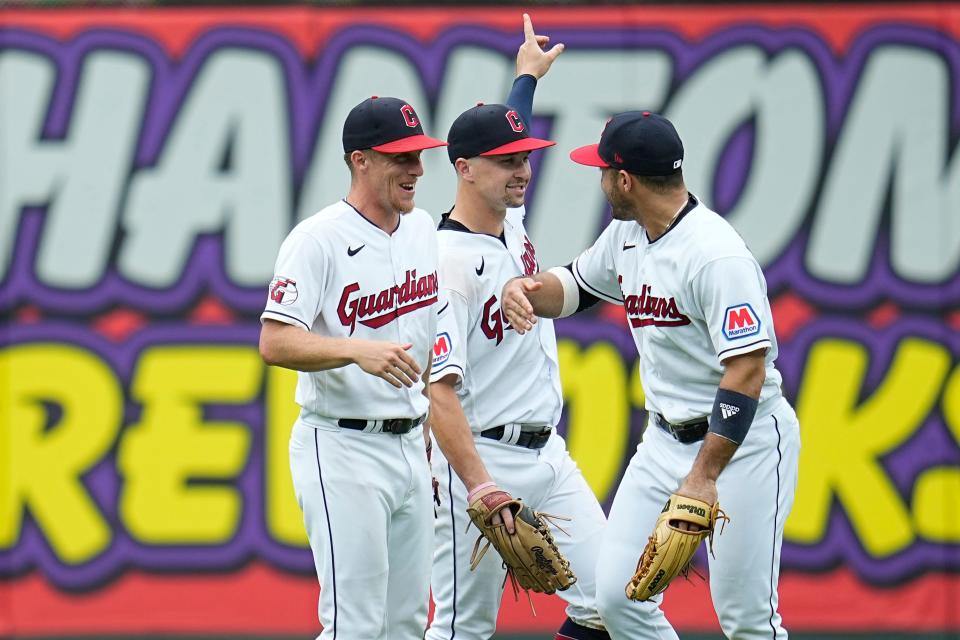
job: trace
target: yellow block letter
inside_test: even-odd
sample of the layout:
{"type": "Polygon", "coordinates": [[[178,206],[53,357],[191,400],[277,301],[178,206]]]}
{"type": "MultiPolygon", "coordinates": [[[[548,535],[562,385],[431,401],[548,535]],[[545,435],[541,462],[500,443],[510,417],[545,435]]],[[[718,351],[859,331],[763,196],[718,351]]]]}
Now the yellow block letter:
{"type": "Polygon", "coordinates": [[[120,515],[132,536],[143,542],[155,544],[182,543],[213,544],[226,542],[236,530],[242,506],[240,492],[226,483],[241,471],[247,462],[251,436],[248,424],[233,422],[203,420],[203,404],[242,404],[254,400],[261,382],[263,367],[255,349],[249,347],[219,346],[154,347],[141,355],[131,395],[144,406],[141,421],[131,426],[118,452],[118,463],[125,480],[120,502],[120,515]],[[188,485],[194,480],[205,480],[203,485],[188,485]],[[224,481],[211,487],[210,479],[224,481]]]}
{"type": "Polygon", "coordinates": [[[94,355],[77,347],[59,344],[24,344],[10,347],[0,352],[0,387],[8,392],[0,401],[0,548],[11,548],[19,538],[24,508],[28,508],[49,541],[54,552],[66,563],[77,564],[91,560],[109,545],[112,532],[79,478],[99,461],[111,447],[119,430],[123,400],[119,386],[112,371],[94,355]],[[47,428],[48,414],[44,402],[59,406],[63,418],[47,428]]]}
{"type": "Polygon", "coordinates": [[[900,343],[883,381],[868,399],[858,404],[870,353],[858,343],[837,339],[822,339],[811,348],[797,406],[802,432],[798,491],[792,513],[786,524],[785,536],[792,541],[810,544],[819,541],[824,534],[832,498],[836,496],[865,549],[874,556],[882,557],[895,553],[912,543],[914,535],[910,514],[878,459],[905,442],[932,410],[951,360],[942,346],[923,340],[909,337],[900,343]]]}

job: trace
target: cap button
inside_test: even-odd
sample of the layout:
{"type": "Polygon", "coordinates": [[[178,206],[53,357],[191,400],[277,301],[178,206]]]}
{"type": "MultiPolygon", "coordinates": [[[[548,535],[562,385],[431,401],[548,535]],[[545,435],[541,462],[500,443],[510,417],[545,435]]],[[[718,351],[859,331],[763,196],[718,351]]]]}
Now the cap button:
{"type": "Polygon", "coordinates": [[[649,117],[651,114],[651,112],[647,111],[643,111],[645,112],[642,112],[643,117],[649,117]]]}
{"type": "Polygon", "coordinates": [[[377,95],[373,95],[372,97],[371,95],[371,99],[378,99],[378,96],[377,95]]]}
{"type": "Polygon", "coordinates": [[[478,102],[476,106],[478,106],[476,107],[484,106],[484,103],[482,102],[478,102]]]}

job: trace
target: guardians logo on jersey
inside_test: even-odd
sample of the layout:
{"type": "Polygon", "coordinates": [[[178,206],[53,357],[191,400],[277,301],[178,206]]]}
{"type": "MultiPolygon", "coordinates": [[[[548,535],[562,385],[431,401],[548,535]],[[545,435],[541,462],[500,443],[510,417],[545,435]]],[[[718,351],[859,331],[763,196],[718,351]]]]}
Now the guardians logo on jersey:
{"type": "Polygon", "coordinates": [[[529,238],[525,235],[523,244],[524,250],[521,259],[524,269],[524,275],[531,276],[539,271],[539,266],[537,261],[535,248],[529,238]]]}
{"type": "Polygon", "coordinates": [[[296,301],[298,297],[298,291],[295,280],[281,276],[275,276],[269,286],[269,297],[272,301],[282,305],[289,305],[296,301]]]}
{"type": "Polygon", "coordinates": [[[483,307],[480,325],[483,333],[489,340],[495,340],[496,346],[502,342],[505,330],[513,330],[502,310],[497,304],[498,300],[497,295],[492,295],[486,302],[483,307]]]}
{"type": "Polygon", "coordinates": [[[357,293],[361,290],[359,283],[354,282],[345,286],[341,295],[337,311],[342,325],[350,328],[349,336],[354,333],[357,322],[365,326],[376,329],[385,326],[400,316],[433,304],[437,301],[438,287],[437,271],[418,278],[416,269],[406,271],[405,283],[384,289],[377,293],[365,295],[357,293]]]}
{"type": "Polygon", "coordinates": [[[636,328],[649,326],[668,327],[676,327],[690,324],[689,317],[680,312],[675,297],[666,298],[653,295],[653,285],[643,284],[639,295],[633,294],[626,294],[622,289],[622,276],[617,276],[623,293],[624,307],[631,327],[636,328]]]}

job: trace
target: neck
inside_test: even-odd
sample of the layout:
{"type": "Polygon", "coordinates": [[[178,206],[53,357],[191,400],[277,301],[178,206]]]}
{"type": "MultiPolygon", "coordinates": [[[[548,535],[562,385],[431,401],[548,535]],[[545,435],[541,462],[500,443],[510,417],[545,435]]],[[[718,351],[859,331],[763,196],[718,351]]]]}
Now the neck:
{"type": "Polygon", "coordinates": [[[388,234],[392,234],[399,224],[400,212],[396,211],[356,184],[352,184],[349,192],[345,200],[371,222],[388,234]]]}
{"type": "Polygon", "coordinates": [[[482,198],[478,193],[469,187],[467,183],[461,182],[458,186],[455,204],[451,214],[450,218],[462,224],[472,231],[478,233],[483,233],[499,237],[503,232],[503,227],[506,214],[506,208],[493,208],[486,199],[482,198]]]}
{"type": "Polygon", "coordinates": [[[673,193],[662,195],[652,195],[644,201],[639,203],[637,209],[639,213],[638,221],[644,228],[650,241],[653,241],[663,235],[686,205],[688,201],[688,192],[684,189],[673,193]]]}

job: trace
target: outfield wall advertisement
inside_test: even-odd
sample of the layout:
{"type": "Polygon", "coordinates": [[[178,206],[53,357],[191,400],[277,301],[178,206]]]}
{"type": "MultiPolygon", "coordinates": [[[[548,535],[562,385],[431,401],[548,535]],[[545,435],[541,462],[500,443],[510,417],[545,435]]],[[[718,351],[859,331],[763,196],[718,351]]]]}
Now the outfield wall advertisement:
{"type": "MultiPolygon", "coordinates": [[[[0,18],[0,526],[0,635],[138,633],[142,632],[316,634],[316,581],[289,475],[286,447],[295,407],[292,373],[263,366],[256,349],[259,320],[279,243],[294,224],[345,193],[348,180],[338,140],[348,108],[369,95],[400,95],[415,105],[428,133],[442,136],[458,113],[478,101],[500,102],[509,90],[520,33],[520,13],[512,9],[219,9],[6,11],[0,18]]],[[[543,266],[565,262],[592,241],[609,218],[596,173],[568,162],[567,150],[596,139],[608,115],[632,107],[664,112],[677,124],[687,148],[685,171],[689,186],[735,225],[765,268],[779,338],[785,389],[803,425],[800,482],[784,543],[781,603],[786,624],[794,630],[960,630],[960,240],[960,42],[960,4],[868,6],[632,7],[545,9],[532,14],[537,28],[568,48],[536,91],[533,131],[559,144],[535,156],[527,224],[543,266]]],[[[646,420],[634,349],[620,307],[558,322],[566,411],[560,428],[598,497],[608,505],[646,420]]],[[[671,585],[665,608],[681,630],[717,630],[705,583],[671,585]]],[[[437,215],[452,203],[454,176],[444,153],[426,151],[417,203],[437,215]]],[[[538,616],[506,597],[501,630],[518,632],[554,629],[563,609],[559,599],[537,598],[538,616]]]]}

